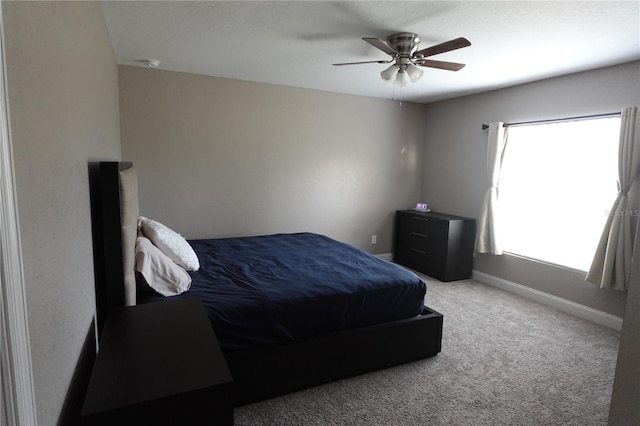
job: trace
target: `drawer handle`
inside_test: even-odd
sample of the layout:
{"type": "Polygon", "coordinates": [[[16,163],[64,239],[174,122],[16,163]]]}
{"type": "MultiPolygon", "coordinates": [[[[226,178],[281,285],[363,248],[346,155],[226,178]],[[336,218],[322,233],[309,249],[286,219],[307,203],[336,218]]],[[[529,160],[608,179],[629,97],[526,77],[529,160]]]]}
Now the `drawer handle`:
{"type": "Polygon", "coordinates": [[[427,238],[427,236],[428,235],[415,232],[412,232],[412,235],[418,236],[420,237],[427,238]]]}
{"type": "Polygon", "coordinates": [[[428,222],[430,219],[427,218],[413,217],[414,220],[416,220],[428,222]]]}
{"type": "Polygon", "coordinates": [[[411,250],[418,252],[422,254],[427,254],[427,252],[414,248],[411,248],[411,250]]]}

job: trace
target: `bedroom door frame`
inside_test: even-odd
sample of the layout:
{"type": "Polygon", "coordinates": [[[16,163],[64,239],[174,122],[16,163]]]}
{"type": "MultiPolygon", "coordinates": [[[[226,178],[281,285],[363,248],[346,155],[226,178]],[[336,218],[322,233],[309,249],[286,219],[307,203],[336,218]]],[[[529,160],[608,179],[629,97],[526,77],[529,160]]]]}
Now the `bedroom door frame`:
{"type": "Polygon", "coordinates": [[[16,425],[37,425],[36,405],[33,382],[33,376],[24,281],[24,272],[19,227],[19,220],[10,129],[10,121],[7,89],[4,26],[2,10],[3,6],[0,0],[0,362],[0,418],[3,424],[16,425]]]}

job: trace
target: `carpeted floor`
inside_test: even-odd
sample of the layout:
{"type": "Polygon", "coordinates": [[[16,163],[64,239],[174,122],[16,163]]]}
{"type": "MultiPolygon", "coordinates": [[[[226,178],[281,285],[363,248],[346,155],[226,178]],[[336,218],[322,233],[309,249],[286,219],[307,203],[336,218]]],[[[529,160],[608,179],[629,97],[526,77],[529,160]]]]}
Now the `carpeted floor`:
{"type": "Polygon", "coordinates": [[[619,341],[618,332],[472,280],[444,283],[424,277],[428,284],[427,305],[444,314],[442,352],[436,357],[335,382],[265,401],[237,408],[235,414],[235,425],[534,425],[606,425],[619,341]]]}

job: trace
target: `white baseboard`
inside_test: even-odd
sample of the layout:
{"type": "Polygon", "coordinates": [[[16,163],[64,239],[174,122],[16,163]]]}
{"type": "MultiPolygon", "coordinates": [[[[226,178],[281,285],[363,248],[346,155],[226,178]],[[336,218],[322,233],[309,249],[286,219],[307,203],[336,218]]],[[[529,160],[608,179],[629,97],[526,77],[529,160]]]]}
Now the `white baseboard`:
{"type": "Polygon", "coordinates": [[[381,254],[376,254],[375,256],[380,258],[384,260],[391,261],[392,261],[393,257],[393,254],[391,253],[385,253],[381,254]]]}
{"type": "Polygon", "coordinates": [[[472,278],[478,281],[527,298],[562,311],[616,330],[621,332],[623,319],[619,317],[564,299],[529,287],[481,272],[473,270],[472,278]]]}

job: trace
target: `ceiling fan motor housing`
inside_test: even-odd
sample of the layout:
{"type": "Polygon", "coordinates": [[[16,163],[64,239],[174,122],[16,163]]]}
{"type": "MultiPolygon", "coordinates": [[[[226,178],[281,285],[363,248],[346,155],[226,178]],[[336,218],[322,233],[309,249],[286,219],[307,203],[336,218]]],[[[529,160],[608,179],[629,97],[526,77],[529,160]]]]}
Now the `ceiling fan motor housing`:
{"type": "Polygon", "coordinates": [[[387,44],[401,56],[411,57],[412,53],[416,51],[421,40],[418,34],[405,32],[391,34],[386,40],[387,44]]]}

